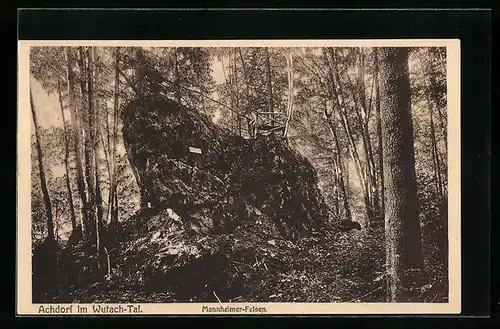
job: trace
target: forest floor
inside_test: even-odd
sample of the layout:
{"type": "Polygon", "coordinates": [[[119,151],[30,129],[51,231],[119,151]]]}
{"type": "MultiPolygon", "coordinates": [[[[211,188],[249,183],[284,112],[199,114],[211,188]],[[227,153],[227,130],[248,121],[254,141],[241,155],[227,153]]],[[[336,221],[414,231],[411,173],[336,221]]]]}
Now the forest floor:
{"type": "MultiPolygon", "coordinates": [[[[79,289],[71,292],[72,302],[128,302],[168,303],[173,302],[343,302],[384,302],[386,293],[385,289],[383,237],[383,227],[370,230],[352,230],[348,232],[331,231],[317,232],[309,237],[300,239],[294,243],[286,240],[274,239],[271,244],[279,246],[271,256],[280,260],[278,268],[274,268],[269,261],[255,258],[255,262],[247,264],[240,263],[236,265],[245,272],[245,289],[239,294],[234,291],[229,294],[205,286],[204,291],[194,292],[188,298],[179,291],[159,290],[148,290],[133,288],[124,280],[119,283],[106,281],[95,282],[89,289],[79,289]]],[[[437,274],[436,269],[431,267],[429,271],[429,283],[419,288],[418,297],[421,302],[446,302],[447,297],[442,292],[445,278],[437,274]]]]}

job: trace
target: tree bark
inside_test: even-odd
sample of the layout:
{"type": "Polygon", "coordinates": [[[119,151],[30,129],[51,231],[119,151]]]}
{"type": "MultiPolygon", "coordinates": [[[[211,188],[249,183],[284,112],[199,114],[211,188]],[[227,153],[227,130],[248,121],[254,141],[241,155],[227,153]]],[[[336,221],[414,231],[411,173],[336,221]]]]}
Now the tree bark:
{"type": "Polygon", "coordinates": [[[32,91],[30,87],[30,101],[31,109],[35,131],[36,145],[38,160],[39,173],[43,198],[45,206],[46,213],[46,217],[48,233],[48,239],[55,240],[54,231],[54,224],[53,219],[52,206],[50,196],[47,185],[44,167],[43,164],[43,154],[41,144],[39,129],[38,121],[35,110],[33,100],[32,91]]]}
{"type": "Polygon", "coordinates": [[[65,149],[65,155],[64,162],[66,174],[65,180],[66,186],[68,193],[68,199],[70,211],[70,218],[72,226],[72,230],[75,231],[77,228],[76,216],[75,211],[73,198],[69,176],[69,165],[70,147],[68,137],[67,128],[67,124],[64,113],[64,109],[62,99],[60,80],[59,78],[57,84],[58,99],[60,107],[62,120],[63,120],[63,129],[65,149]]]}
{"type": "Polygon", "coordinates": [[[416,180],[413,139],[413,130],[411,118],[410,97],[410,89],[407,48],[380,48],[380,91],[384,161],[385,197],[386,202],[385,217],[387,262],[388,296],[390,302],[398,302],[407,301],[409,297],[410,275],[412,269],[423,271],[423,258],[421,240],[421,232],[417,204],[416,180]]]}

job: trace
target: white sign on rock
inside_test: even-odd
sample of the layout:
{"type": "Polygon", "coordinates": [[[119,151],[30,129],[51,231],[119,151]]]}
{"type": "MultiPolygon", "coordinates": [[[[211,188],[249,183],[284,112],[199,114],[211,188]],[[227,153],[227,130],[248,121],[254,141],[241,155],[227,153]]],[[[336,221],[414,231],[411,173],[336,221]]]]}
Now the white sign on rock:
{"type": "Polygon", "coordinates": [[[189,151],[192,153],[201,154],[202,152],[200,148],[190,147],[189,146],[189,151]]]}

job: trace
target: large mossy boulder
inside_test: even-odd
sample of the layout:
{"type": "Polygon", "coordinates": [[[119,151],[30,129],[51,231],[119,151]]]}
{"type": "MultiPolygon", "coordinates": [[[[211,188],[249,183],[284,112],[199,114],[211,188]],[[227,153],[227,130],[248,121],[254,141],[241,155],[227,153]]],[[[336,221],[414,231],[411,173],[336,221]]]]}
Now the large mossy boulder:
{"type": "Polygon", "coordinates": [[[125,147],[141,191],[141,203],[143,207],[168,207],[181,217],[183,223],[199,231],[221,230],[228,232],[248,217],[252,207],[264,212],[275,223],[282,234],[294,236],[308,233],[320,227],[328,217],[327,208],[317,186],[317,175],[311,164],[301,154],[289,147],[282,138],[271,136],[248,140],[235,136],[213,123],[206,116],[163,97],[149,97],[132,101],[125,107],[123,133],[125,147]],[[192,152],[193,148],[201,150],[201,154],[192,152]]]}

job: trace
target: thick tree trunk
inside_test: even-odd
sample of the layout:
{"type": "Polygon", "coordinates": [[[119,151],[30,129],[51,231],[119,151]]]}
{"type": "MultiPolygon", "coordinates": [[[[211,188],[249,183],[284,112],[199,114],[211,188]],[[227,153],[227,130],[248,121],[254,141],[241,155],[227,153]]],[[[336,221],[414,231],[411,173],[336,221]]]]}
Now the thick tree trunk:
{"type": "Polygon", "coordinates": [[[74,58],[70,47],[65,47],[65,53],[67,65],[67,86],[69,98],[69,107],[71,116],[72,128],[74,136],[73,137],[74,149],[76,157],[77,181],[78,192],[81,200],[82,208],[83,230],[84,228],[85,238],[87,238],[90,231],[88,203],[85,188],[85,184],[83,170],[83,165],[81,147],[81,137],[80,116],[77,112],[75,106],[75,78],[73,68],[74,58]]]}
{"type": "Polygon", "coordinates": [[[44,167],[43,164],[43,154],[41,146],[41,142],[40,138],[39,127],[33,101],[32,92],[30,88],[30,101],[31,109],[35,131],[36,145],[38,160],[39,173],[43,198],[45,206],[48,235],[48,239],[55,240],[54,231],[54,226],[52,210],[52,206],[50,196],[47,185],[44,167]]]}
{"type": "Polygon", "coordinates": [[[385,208],[388,293],[389,301],[394,302],[408,301],[409,295],[408,289],[411,281],[408,275],[412,269],[423,270],[423,258],[421,240],[421,232],[417,204],[416,182],[413,139],[413,130],[411,118],[410,97],[410,87],[408,67],[408,50],[404,48],[380,48],[380,97],[381,103],[385,190],[386,210],[385,208]]]}
{"type": "Polygon", "coordinates": [[[67,129],[67,125],[64,113],[61,90],[60,80],[58,78],[57,90],[58,94],[58,98],[63,122],[63,129],[65,149],[65,155],[64,162],[66,174],[65,180],[66,186],[68,193],[68,199],[70,211],[70,218],[72,226],[72,230],[75,231],[77,228],[76,216],[75,211],[73,198],[69,176],[69,165],[70,147],[68,137],[67,129]]]}

